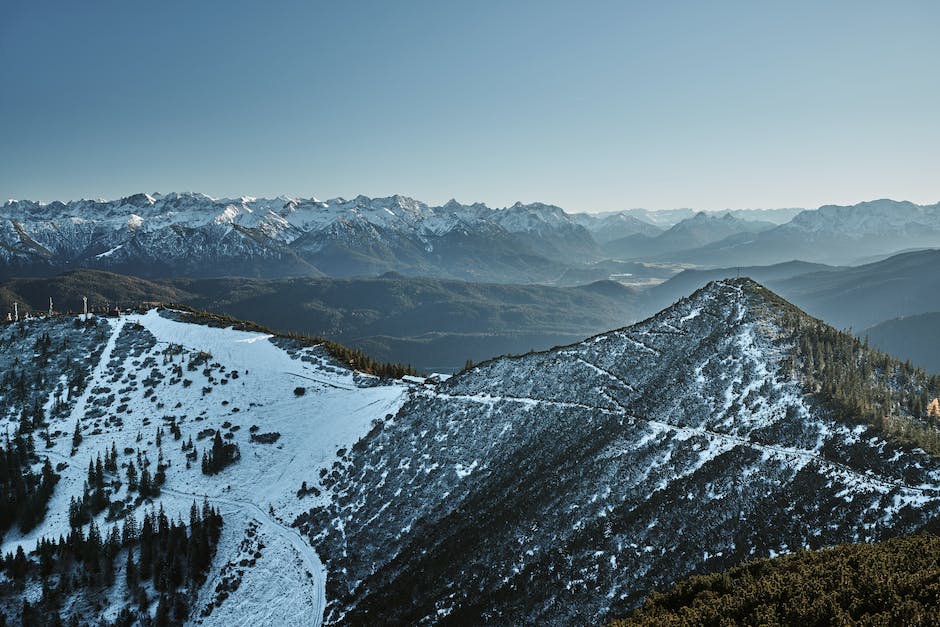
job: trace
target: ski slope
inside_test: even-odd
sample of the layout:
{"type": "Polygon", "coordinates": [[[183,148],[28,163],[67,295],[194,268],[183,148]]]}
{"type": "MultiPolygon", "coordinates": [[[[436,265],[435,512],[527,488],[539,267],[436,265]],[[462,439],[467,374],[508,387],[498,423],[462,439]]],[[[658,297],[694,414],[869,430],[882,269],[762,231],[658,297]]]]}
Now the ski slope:
{"type": "MultiPolygon", "coordinates": [[[[177,321],[156,310],[109,319],[110,334],[82,395],[71,400],[71,413],[49,427],[69,435],[57,438],[52,449],[36,448],[55,465],[66,463],[43,523],[27,535],[11,532],[3,541],[4,554],[20,544],[30,551],[41,536],[58,536],[67,532],[69,498],[81,495],[89,461],[109,450],[113,442],[119,453],[119,478],[124,484],[110,499],[127,498],[126,464],[140,453],[150,460],[153,474],[160,453],[156,443],[156,428],[163,427],[162,456],[169,465],[160,497],[134,511],[141,520],[148,506],[164,508],[169,516],[187,519],[191,504],[206,499],[222,511],[225,522],[216,557],[190,621],[206,625],[318,625],[323,619],[326,569],[309,543],[290,524],[318,501],[314,495],[297,496],[304,481],[310,489],[319,486],[319,470],[331,466],[339,449],[348,448],[371,429],[373,422],[395,414],[409,393],[408,383],[380,381],[338,365],[317,347],[284,347],[269,335],[177,321]],[[182,444],[192,438],[197,450],[211,448],[212,435],[199,435],[211,429],[220,431],[240,447],[241,459],[213,477],[202,474],[198,460],[187,469],[182,444]],[[264,547],[250,567],[238,567],[239,586],[206,617],[201,614],[214,597],[214,586],[229,562],[236,561],[249,524],[264,547]],[[77,419],[82,423],[83,441],[73,456],[70,437],[77,419]],[[280,433],[273,444],[251,441],[253,426],[258,434],[280,433]],[[183,437],[177,441],[171,434],[164,416],[174,416],[183,437]],[[192,370],[188,365],[202,353],[205,361],[192,370]],[[302,396],[294,393],[299,385],[306,389],[302,396]],[[107,418],[120,416],[120,427],[107,418]],[[90,419],[97,410],[103,417],[90,419]],[[182,369],[182,380],[173,373],[182,369]]],[[[117,603],[103,614],[111,619],[121,607],[117,603]]],[[[96,520],[105,531],[111,527],[101,514],[96,520]]]]}

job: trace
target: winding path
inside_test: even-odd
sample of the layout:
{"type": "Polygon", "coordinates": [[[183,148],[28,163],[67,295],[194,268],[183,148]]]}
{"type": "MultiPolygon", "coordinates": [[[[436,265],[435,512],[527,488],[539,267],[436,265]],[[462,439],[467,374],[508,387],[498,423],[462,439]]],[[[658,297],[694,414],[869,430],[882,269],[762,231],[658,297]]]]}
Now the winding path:
{"type": "Polygon", "coordinates": [[[813,450],[778,446],[756,442],[744,437],[715,431],[702,427],[688,427],[640,417],[631,414],[621,402],[609,395],[606,396],[617,405],[618,409],[607,407],[526,397],[475,395],[455,395],[435,391],[424,393],[429,396],[490,405],[500,401],[520,403],[527,405],[546,405],[568,409],[581,409],[621,416],[638,422],[642,422],[662,431],[675,431],[679,433],[704,436],[711,439],[728,442],[734,446],[744,446],[769,455],[794,459],[809,463],[815,463],[832,473],[841,473],[848,479],[869,485],[885,493],[895,489],[932,498],[940,498],[940,488],[927,485],[913,486],[879,475],[860,472],[843,463],[830,460],[813,450]]]}
{"type": "MultiPolygon", "coordinates": [[[[165,494],[189,500],[195,499],[197,503],[205,499],[211,504],[241,510],[247,517],[255,520],[267,529],[286,540],[300,556],[308,572],[315,578],[314,591],[314,615],[318,617],[315,625],[319,626],[322,622],[325,606],[325,569],[314,549],[297,530],[278,521],[252,501],[222,497],[215,497],[168,488],[161,486],[161,496],[165,494]]],[[[212,582],[207,582],[203,589],[209,589],[212,582]]]]}

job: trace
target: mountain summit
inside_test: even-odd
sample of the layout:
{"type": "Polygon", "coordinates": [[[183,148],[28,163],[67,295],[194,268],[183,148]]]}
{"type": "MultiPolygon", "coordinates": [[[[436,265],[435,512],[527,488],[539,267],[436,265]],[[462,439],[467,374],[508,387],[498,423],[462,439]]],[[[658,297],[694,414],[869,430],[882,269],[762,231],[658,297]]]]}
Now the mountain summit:
{"type": "Polygon", "coordinates": [[[636,606],[651,591],[693,573],[727,567],[750,558],[851,541],[873,540],[924,528],[940,509],[940,464],[922,450],[899,444],[891,427],[899,421],[911,428],[919,418],[913,399],[935,392],[937,384],[816,321],[749,279],[717,281],[644,322],[549,351],[487,361],[439,385],[415,392],[394,418],[380,423],[325,475],[323,485],[332,498],[302,518],[302,525],[328,566],[326,623],[365,624],[377,621],[500,624],[598,622],[636,606]],[[858,391],[854,396],[836,391],[836,383],[858,391]]]}

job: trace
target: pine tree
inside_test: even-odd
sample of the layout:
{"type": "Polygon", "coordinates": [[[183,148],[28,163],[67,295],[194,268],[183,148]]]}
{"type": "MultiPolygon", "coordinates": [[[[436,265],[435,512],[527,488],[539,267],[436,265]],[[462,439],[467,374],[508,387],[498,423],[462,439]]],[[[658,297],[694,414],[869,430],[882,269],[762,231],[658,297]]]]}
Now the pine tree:
{"type": "Polygon", "coordinates": [[[150,497],[152,493],[152,482],[149,470],[145,467],[141,472],[138,490],[141,497],[146,498],[150,497]]]}
{"type": "Polygon", "coordinates": [[[129,491],[133,491],[138,489],[138,477],[136,467],[134,464],[133,460],[128,462],[127,474],[128,482],[128,487],[129,491]]]}
{"type": "Polygon", "coordinates": [[[132,513],[125,517],[123,526],[121,539],[123,545],[128,545],[138,540],[138,532],[136,518],[132,513]]]}
{"type": "Polygon", "coordinates": [[[125,570],[128,590],[132,588],[137,584],[138,578],[137,568],[134,559],[134,552],[133,547],[129,547],[125,566],[125,570]]]}
{"type": "Polygon", "coordinates": [[[80,421],[76,419],[75,429],[73,434],[72,443],[72,449],[73,455],[77,450],[78,446],[81,444],[83,437],[82,437],[80,421]]]}

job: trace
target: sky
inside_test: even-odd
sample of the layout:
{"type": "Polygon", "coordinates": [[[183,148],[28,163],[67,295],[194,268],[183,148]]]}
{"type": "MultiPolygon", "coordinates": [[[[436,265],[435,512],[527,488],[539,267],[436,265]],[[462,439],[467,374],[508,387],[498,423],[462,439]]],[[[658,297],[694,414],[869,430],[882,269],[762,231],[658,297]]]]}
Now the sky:
{"type": "Polygon", "coordinates": [[[217,197],[335,197],[407,195],[435,205],[452,198],[499,207],[516,202],[552,202],[570,211],[606,211],[623,209],[812,207],[889,197],[923,203],[940,202],[940,3],[933,1],[641,2],[477,1],[280,1],[0,0],[0,199],[62,200],[122,196],[139,192],[199,191],[217,197]]]}

